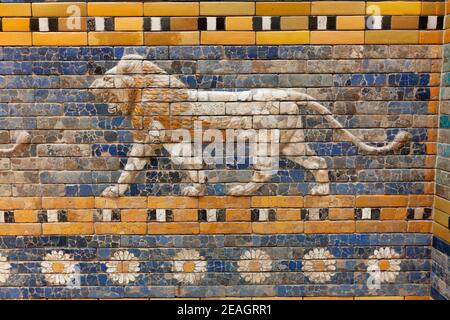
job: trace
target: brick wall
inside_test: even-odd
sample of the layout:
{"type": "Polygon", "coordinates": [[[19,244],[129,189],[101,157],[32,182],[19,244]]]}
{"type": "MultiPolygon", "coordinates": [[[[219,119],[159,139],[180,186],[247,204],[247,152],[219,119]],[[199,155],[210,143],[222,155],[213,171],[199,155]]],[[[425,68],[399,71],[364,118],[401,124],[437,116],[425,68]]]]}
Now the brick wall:
{"type": "Polygon", "coordinates": [[[352,299],[368,296],[407,299],[447,298],[444,262],[448,262],[448,166],[445,73],[442,78],[442,104],[439,100],[442,67],[446,73],[447,61],[441,62],[445,9],[443,1],[343,2],[314,1],[310,2],[124,2],[16,2],[0,3],[0,144],[0,245],[0,298],[77,298],[288,297],[301,298],[338,296],[352,299]],[[253,190],[236,196],[233,192],[254,179],[255,168],[244,155],[242,163],[204,164],[202,170],[175,165],[161,143],[148,140],[157,131],[158,139],[178,128],[192,130],[194,120],[203,120],[205,129],[278,129],[283,150],[277,173],[255,183],[253,190]],[[401,131],[409,136],[400,146],[388,147],[401,131]],[[191,197],[184,195],[186,188],[201,185],[201,194],[191,197]],[[361,144],[370,146],[388,151],[371,152],[361,144]],[[315,111],[316,102],[330,111],[315,111]],[[124,172],[136,173],[132,179],[123,176],[124,172]],[[119,197],[108,197],[117,190],[119,197]]]}

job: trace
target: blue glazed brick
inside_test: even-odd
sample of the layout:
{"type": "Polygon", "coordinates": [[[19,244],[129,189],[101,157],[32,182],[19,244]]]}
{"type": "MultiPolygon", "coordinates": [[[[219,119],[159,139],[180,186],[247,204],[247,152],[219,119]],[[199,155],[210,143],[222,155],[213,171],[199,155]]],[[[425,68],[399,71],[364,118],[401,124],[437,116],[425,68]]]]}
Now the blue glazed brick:
{"type": "Polygon", "coordinates": [[[398,74],[390,74],[388,80],[388,84],[392,86],[424,86],[429,85],[430,75],[428,74],[424,74],[404,73],[400,73],[398,74]]]}
{"type": "Polygon", "coordinates": [[[114,59],[121,59],[125,55],[136,54],[141,56],[145,59],[154,60],[165,60],[169,59],[169,48],[165,46],[151,47],[153,46],[147,46],[143,47],[114,47],[114,59]]]}
{"type": "Polygon", "coordinates": [[[389,102],[388,105],[388,113],[391,114],[427,114],[428,112],[428,102],[412,101],[403,102],[401,101],[395,101],[393,102],[389,102]]]}
{"type": "Polygon", "coordinates": [[[256,46],[225,46],[224,49],[225,57],[228,59],[255,59],[258,57],[258,53],[257,48],[256,46]]]}
{"type": "Polygon", "coordinates": [[[192,60],[196,59],[200,59],[219,60],[224,58],[222,47],[218,46],[170,46],[169,49],[169,59],[188,59],[192,60]]]}
{"type": "Polygon", "coordinates": [[[450,115],[440,115],[440,128],[449,129],[450,127],[450,115]]]}

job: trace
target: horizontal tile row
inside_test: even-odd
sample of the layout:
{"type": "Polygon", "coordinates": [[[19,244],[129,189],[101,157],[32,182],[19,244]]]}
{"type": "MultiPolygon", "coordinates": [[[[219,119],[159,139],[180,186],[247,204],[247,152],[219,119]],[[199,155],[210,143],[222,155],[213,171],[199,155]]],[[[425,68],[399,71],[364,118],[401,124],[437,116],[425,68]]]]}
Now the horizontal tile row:
{"type": "Polygon", "coordinates": [[[52,32],[65,31],[69,32],[92,31],[102,32],[107,31],[193,31],[201,30],[214,31],[250,31],[311,30],[416,30],[442,30],[444,25],[444,16],[437,16],[432,16],[346,16],[280,16],[242,17],[154,17],[134,18],[112,17],[93,17],[76,19],[51,17],[31,18],[0,18],[0,32],[24,32],[28,31],[39,32],[52,32]]]}

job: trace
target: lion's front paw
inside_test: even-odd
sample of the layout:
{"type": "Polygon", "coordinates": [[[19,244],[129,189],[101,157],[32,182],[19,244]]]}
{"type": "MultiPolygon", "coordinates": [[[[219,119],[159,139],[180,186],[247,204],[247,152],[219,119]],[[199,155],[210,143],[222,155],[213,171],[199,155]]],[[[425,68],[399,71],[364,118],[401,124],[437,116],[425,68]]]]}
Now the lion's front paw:
{"type": "Polygon", "coordinates": [[[311,190],[311,194],[314,195],[328,195],[330,191],[330,187],[328,183],[324,184],[319,184],[314,186],[311,190]]]}
{"type": "Polygon", "coordinates": [[[119,196],[119,193],[118,186],[111,186],[109,187],[108,187],[102,192],[102,196],[110,198],[115,198],[119,196]]]}
{"type": "Polygon", "coordinates": [[[181,192],[181,195],[186,196],[199,196],[201,192],[201,188],[199,187],[192,186],[188,186],[188,187],[183,188],[181,192]]]}

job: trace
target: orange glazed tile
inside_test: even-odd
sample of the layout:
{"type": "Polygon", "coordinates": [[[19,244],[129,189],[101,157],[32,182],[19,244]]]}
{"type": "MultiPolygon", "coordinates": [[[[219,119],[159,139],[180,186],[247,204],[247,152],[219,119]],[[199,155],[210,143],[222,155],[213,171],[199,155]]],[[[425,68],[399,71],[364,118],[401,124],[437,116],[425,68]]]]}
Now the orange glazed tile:
{"type": "Polygon", "coordinates": [[[419,25],[419,16],[392,16],[391,21],[391,27],[392,29],[405,30],[409,29],[414,30],[418,29],[419,25]]]}
{"type": "Polygon", "coordinates": [[[311,31],[311,44],[364,44],[364,31],[311,31]]]}
{"type": "Polygon", "coordinates": [[[432,299],[428,296],[405,296],[405,300],[429,300],[432,299]]]}
{"type": "Polygon", "coordinates": [[[29,3],[0,3],[0,17],[22,17],[31,16],[31,4],[29,3]]]}
{"type": "Polygon", "coordinates": [[[145,32],[144,35],[144,44],[147,45],[199,45],[199,38],[200,32],[145,32]]]}
{"type": "MultiPolygon", "coordinates": [[[[250,221],[251,219],[251,214],[250,209],[226,209],[226,221],[250,221]]],[[[279,212],[278,210],[277,214],[279,212]]]]}
{"type": "Polygon", "coordinates": [[[146,222],[147,220],[147,210],[145,209],[124,209],[120,211],[121,215],[121,221],[124,222],[146,222]]]}
{"type": "Polygon", "coordinates": [[[174,17],[170,18],[170,29],[173,31],[194,31],[198,30],[198,19],[194,17],[174,17]]]}
{"type": "Polygon", "coordinates": [[[144,3],[144,16],[199,16],[199,2],[169,2],[163,1],[165,2],[148,2],[144,3]]]}
{"type": "Polygon", "coordinates": [[[439,224],[447,228],[449,227],[449,217],[450,215],[438,209],[435,209],[434,212],[434,222],[439,224]]]}
{"type": "Polygon", "coordinates": [[[434,201],[435,208],[436,208],[446,213],[450,214],[450,201],[438,196],[436,196],[434,200],[435,202],[434,201]]]}
{"type": "Polygon", "coordinates": [[[308,30],[309,24],[309,20],[307,16],[285,16],[280,18],[280,26],[281,30],[308,30]]]}
{"type": "Polygon", "coordinates": [[[284,221],[296,221],[300,220],[300,210],[296,209],[291,209],[277,208],[277,220],[284,221]]]}
{"type": "Polygon", "coordinates": [[[40,209],[42,208],[41,203],[41,198],[33,197],[13,197],[15,198],[7,197],[0,197],[0,209],[10,210],[19,209],[40,209]]]}
{"type": "Polygon", "coordinates": [[[381,209],[380,218],[382,220],[404,220],[406,219],[407,209],[405,208],[383,208],[381,209]]]}
{"type": "Polygon", "coordinates": [[[38,235],[42,234],[41,224],[37,223],[9,223],[7,224],[0,224],[0,236],[19,236],[34,235],[38,235]]]}
{"type": "Polygon", "coordinates": [[[179,222],[192,221],[190,222],[198,221],[198,209],[174,209],[173,212],[174,221],[179,222]]]}
{"type": "Polygon", "coordinates": [[[14,214],[15,223],[28,223],[37,222],[37,211],[33,210],[16,210],[15,209],[14,214]]]}
{"type": "Polygon", "coordinates": [[[118,17],[114,19],[114,24],[116,32],[117,31],[139,31],[143,30],[143,18],[141,17],[118,17]]]}
{"type": "Polygon", "coordinates": [[[269,44],[277,45],[288,44],[309,44],[309,31],[266,31],[264,32],[256,32],[256,45],[269,44]]]}
{"type": "Polygon", "coordinates": [[[416,233],[430,233],[432,229],[432,221],[408,221],[407,230],[407,232],[416,233]]]}
{"type": "Polygon", "coordinates": [[[31,46],[32,44],[32,34],[29,32],[0,32],[0,46],[15,46],[20,45],[31,46]]]}
{"type": "Polygon", "coordinates": [[[410,207],[429,207],[433,206],[434,196],[426,195],[409,195],[408,198],[409,198],[408,205],[410,207]]]}
{"type": "Polygon", "coordinates": [[[143,36],[141,32],[89,32],[88,35],[89,45],[95,45],[93,46],[100,45],[143,45],[143,36]]]}
{"type": "Polygon", "coordinates": [[[203,209],[212,208],[250,208],[251,201],[251,197],[229,196],[205,196],[199,198],[199,207],[203,209]]]}
{"type": "Polygon", "coordinates": [[[408,196],[400,196],[378,195],[361,195],[356,197],[356,207],[406,207],[408,202],[408,196]]]}
{"type": "Polygon", "coordinates": [[[315,1],[311,3],[311,15],[364,15],[365,13],[366,3],[363,1],[359,2],[351,1],[315,1]]]}
{"type": "Polygon", "coordinates": [[[58,17],[75,16],[73,15],[80,16],[86,16],[87,10],[86,3],[82,2],[70,2],[66,3],[32,3],[32,15],[35,17],[58,17]]]}
{"type": "Polygon", "coordinates": [[[340,30],[364,30],[365,28],[365,17],[363,16],[338,16],[337,19],[337,29],[340,30]]]}
{"type": "Polygon", "coordinates": [[[94,226],[95,230],[95,234],[134,234],[147,234],[147,223],[119,222],[102,222],[100,223],[95,223],[94,226]]]}
{"type": "Polygon", "coordinates": [[[327,217],[331,220],[354,220],[354,208],[329,208],[329,217],[327,217]]]}
{"type": "Polygon", "coordinates": [[[419,40],[419,31],[396,30],[374,31],[369,30],[365,32],[365,43],[368,44],[418,44],[419,40]]]}
{"type": "Polygon", "coordinates": [[[71,222],[93,222],[93,210],[91,209],[69,209],[68,212],[68,221],[71,222]]]}
{"type": "Polygon", "coordinates": [[[443,2],[422,2],[421,16],[422,15],[445,15],[445,3],[443,2]]]}
{"type": "Polygon", "coordinates": [[[277,15],[281,16],[298,15],[309,15],[311,11],[311,4],[308,2],[256,2],[256,15],[269,16],[273,15],[277,16],[277,15]]]}
{"type": "Polygon", "coordinates": [[[419,42],[421,44],[438,44],[443,43],[443,31],[420,31],[419,42]]]}
{"type": "Polygon", "coordinates": [[[67,223],[46,223],[42,224],[42,234],[47,235],[77,235],[94,234],[94,227],[93,223],[81,223],[69,222],[67,223]]]}
{"type": "Polygon", "coordinates": [[[87,29],[87,24],[86,19],[85,17],[81,17],[76,20],[74,20],[71,18],[59,18],[58,21],[58,30],[61,31],[86,31],[87,29]]]}
{"type": "Polygon", "coordinates": [[[28,18],[4,18],[2,19],[3,31],[30,31],[30,19],[28,18]]]}
{"type": "Polygon", "coordinates": [[[432,233],[436,236],[448,242],[450,242],[450,230],[447,228],[437,223],[433,222],[432,227],[432,233]]]}
{"type": "Polygon", "coordinates": [[[335,207],[354,207],[355,201],[355,196],[337,195],[333,195],[329,196],[308,196],[304,197],[304,208],[325,208],[330,207],[328,208],[335,207]]]}
{"type": "Polygon", "coordinates": [[[200,223],[200,233],[203,234],[235,234],[233,233],[240,234],[248,234],[252,232],[252,224],[249,222],[207,222],[205,223],[200,223]]]}
{"type": "Polygon", "coordinates": [[[281,234],[298,233],[302,233],[304,229],[304,221],[274,221],[272,222],[252,222],[252,230],[254,234],[281,234]]]}
{"type": "Polygon", "coordinates": [[[255,32],[245,31],[201,31],[201,44],[215,44],[232,45],[236,45],[255,44],[255,32]]]}
{"type": "Polygon", "coordinates": [[[391,220],[387,221],[356,221],[356,233],[362,232],[366,233],[364,232],[371,233],[369,232],[379,233],[402,232],[406,232],[407,226],[407,221],[402,221],[391,220]]]}
{"type": "Polygon", "coordinates": [[[130,209],[141,208],[147,208],[147,197],[125,197],[113,198],[99,197],[95,197],[95,208],[126,208],[130,209]]]}
{"type": "Polygon", "coordinates": [[[232,30],[239,31],[252,30],[253,28],[253,18],[251,17],[226,17],[226,21],[225,26],[226,24],[226,30],[232,30]]]}
{"type": "Polygon", "coordinates": [[[147,233],[150,234],[199,234],[199,222],[171,222],[169,223],[147,223],[147,233]]]}
{"type": "Polygon", "coordinates": [[[85,209],[94,208],[94,197],[42,197],[42,208],[45,209],[70,209],[68,208],[74,209],[76,208],[81,209],[85,209]]]}
{"type": "Polygon", "coordinates": [[[421,11],[421,1],[380,1],[378,2],[367,2],[366,8],[366,14],[369,15],[375,14],[378,15],[420,15],[421,11]]]}
{"type": "Polygon", "coordinates": [[[149,196],[147,206],[149,208],[162,208],[160,209],[175,208],[179,209],[188,208],[198,208],[198,198],[194,197],[167,196],[149,196]]]}
{"type": "Polygon", "coordinates": [[[312,233],[351,233],[355,232],[355,221],[304,221],[304,232],[309,234],[312,233]]]}
{"type": "Polygon", "coordinates": [[[303,197],[299,196],[253,196],[251,199],[251,206],[256,208],[261,207],[271,207],[292,208],[303,208],[303,197]]]}
{"type": "Polygon", "coordinates": [[[255,15],[255,2],[231,2],[227,1],[225,2],[200,2],[200,15],[205,16],[218,16],[223,15],[227,16],[236,15],[255,15]]]}
{"type": "Polygon", "coordinates": [[[87,45],[87,33],[83,32],[33,32],[32,38],[33,40],[33,45],[38,46],[60,46],[81,45],[79,46],[87,45]]]}
{"type": "Polygon", "coordinates": [[[139,16],[143,16],[143,2],[112,2],[114,3],[108,2],[88,2],[88,16],[139,16]]]}

